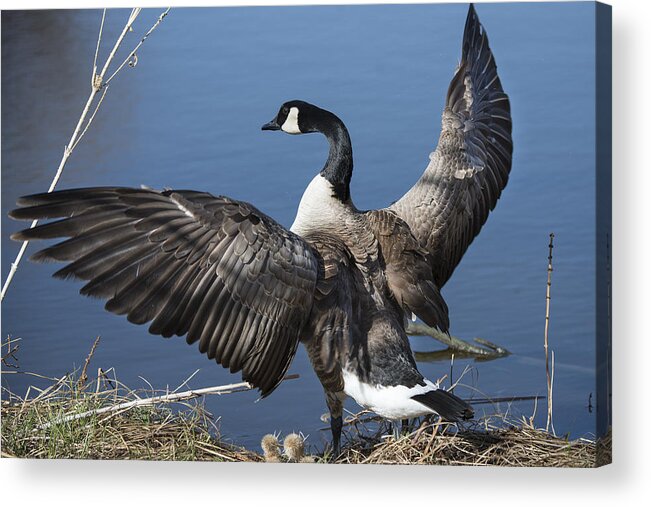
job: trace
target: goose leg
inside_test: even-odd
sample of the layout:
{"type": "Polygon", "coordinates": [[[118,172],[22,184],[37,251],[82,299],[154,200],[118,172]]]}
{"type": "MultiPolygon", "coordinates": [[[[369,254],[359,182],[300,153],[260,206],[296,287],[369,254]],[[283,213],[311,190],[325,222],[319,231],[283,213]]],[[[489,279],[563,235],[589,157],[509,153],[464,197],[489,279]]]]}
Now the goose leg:
{"type": "Polygon", "coordinates": [[[400,439],[401,433],[400,428],[400,424],[398,420],[392,420],[391,423],[393,434],[394,440],[397,441],[400,439]]]}
{"type": "Polygon", "coordinates": [[[396,420],[392,420],[391,423],[393,434],[394,439],[397,440],[401,437],[402,434],[407,434],[411,431],[410,423],[410,419],[403,419],[400,421],[396,420]]]}
{"type": "Polygon", "coordinates": [[[343,422],[342,416],[343,408],[342,396],[338,393],[326,391],[326,400],[330,413],[330,423],[332,435],[333,459],[336,459],[340,453],[340,444],[343,422]]]}
{"type": "Polygon", "coordinates": [[[333,457],[338,457],[341,451],[340,446],[340,441],[343,422],[341,414],[340,416],[336,417],[331,416],[331,428],[333,440],[333,457]]]}

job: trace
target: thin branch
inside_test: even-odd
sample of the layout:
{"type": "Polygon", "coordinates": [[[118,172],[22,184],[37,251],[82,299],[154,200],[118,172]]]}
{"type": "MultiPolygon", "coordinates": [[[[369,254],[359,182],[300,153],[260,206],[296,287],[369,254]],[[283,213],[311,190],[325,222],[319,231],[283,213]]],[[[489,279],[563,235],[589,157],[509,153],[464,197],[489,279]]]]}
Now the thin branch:
{"type": "MultiPolygon", "coordinates": [[[[47,192],[53,192],[69,158],[79,141],[87,131],[95,116],[106,94],[108,82],[115,76],[124,65],[123,63],[104,83],[104,78],[121,44],[141,11],[141,8],[133,8],[120,35],[116,41],[100,73],[97,75],[97,62],[106,13],[106,9],[103,11],[93,64],[93,74],[91,78],[91,91],[70,140],[66,146],[58,168],[47,192]],[[99,101],[90,118],[82,130],[86,118],[97,95],[102,88],[104,89],[99,101]]],[[[4,282],[0,295],[0,301],[4,300],[7,290],[13,279],[28,245],[30,241],[24,241],[14,261],[11,265],[9,273],[4,282]]],[[[137,50],[149,35],[160,23],[170,10],[169,7],[144,36],[136,47],[137,50]]],[[[38,220],[33,220],[29,228],[33,228],[38,224],[38,220]]]]}
{"type": "Polygon", "coordinates": [[[454,352],[451,357],[450,364],[450,391],[453,393],[454,384],[453,379],[454,356],[454,352]]]}
{"type": "Polygon", "coordinates": [[[548,401],[549,405],[549,421],[551,428],[552,434],[556,437],[553,420],[553,393],[554,375],[555,357],[553,349],[551,352],[551,376],[549,390],[549,397],[548,401]]]}
{"type": "MultiPolygon", "coordinates": [[[[454,393],[454,389],[458,384],[459,386],[461,381],[472,369],[471,365],[466,365],[463,370],[461,374],[457,380],[453,382],[452,377],[450,379],[450,387],[448,390],[453,393],[454,393]]],[[[452,374],[452,369],[451,371],[451,376],[452,374]]]]}
{"type": "Polygon", "coordinates": [[[547,412],[546,431],[549,431],[550,423],[553,428],[552,418],[552,390],[550,370],[549,360],[548,337],[550,314],[551,288],[551,278],[553,269],[552,262],[553,243],[554,233],[551,233],[550,236],[548,261],[547,276],[546,301],[546,308],[544,334],[544,344],[547,386],[547,412]]]}
{"type": "Polygon", "coordinates": [[[35,373],[34,372],[20,371],[11,370],[7,371],[4,370],[1,372],[3,376],[4,375],[12,374],[30,376],[50,381],[56,381],[60,380],[54,377],[50,377],[35,373]]]}
{"type": "MultiPolygon", "coordinates": [[[[8,335],[6,343],[7,351],[6,355],[3,352],[1,359],[2,364],[8,367],[13,368],[19,368],[18,359],[16,355],[20,347],[21,338],[14,339],[13,341],[10,335],[8,335]],[[9,359],[13,359],[14,362],[10,362],[9,359]]],[[[4,347],[5,344],[1,345],[4,347]]]]}
{"type": "Polygon", "coordinates": [[[154,31],[167,15],[171,8],[172,7],[168,7],[159,17],[155,23],[145,34],[139,42],[135,47],[124,60],[112,75],[107,79],[105,84],[107,84],[121,71],[124,66],[136,56],[136,52],[142,45],[151,33],[154,31]]]}
{"type": "Polygon", "coordinates": [[[87,369],[92,358],[95,352],[97,346],[100,340],[100,336],[97,336],[94,342],[88,355],[85,360],[83,368],[78,380],[78,386],[80,389],[83,388],[88,378],[87,373],[87,369]]]}
{"type": "Polygon", "coordinates": [[[488,398],[466,399],[465,401],[473,405],[487,404],[491,404],[503,402],[526,401],[536,401],[543,397],[536,395],[530,395],[526,396],[516,396],[493,398],[488,398]]]}
{"type": "Polygon", "coordinates": [[[183,387],[188,385],[189,381],[196,375],[200,372],[200,369],[197,369],[185,380],[175,389],[171,392],[174,393],[178,392],[177,391],[183,387]]]}
{"type": "MultiPolygon", "coordinates": [[[[255,387],[246,382],[232,384],[205,388],[145,398],[88,411],[81,413],[68,415],[42,425],[38,426],[37,429],[46,429],[54,425],[60,424],[88,417],[94,415],[98,415],[111,412],[128,410],[137,407],[149,406],[161,403],[173,403],[187,400],[206,395],[218,394],[220,395],[251,390],[255,387]]],[[[299,378],[298,374],[284,376],[283,381],[288,380],[299,378]]]]}
{"type": "Polygon", "coordinates": [[[123,29],[106,61],[104,66],[100,74],[101,79],[103,80],[108,68],[112,61],[115,55],[126,35],[128,33],[141,11],[141,8],[133,8],[129,17],[123,29]]]}
{"type": "MultiPolygon", "coordinates": [[[[67,374],[62,377],[58,379],[56,383],[49,386],[43,390],[39,390],[40,394],[31,400],[29,402],[36,402],[44,398],[49,394],[50,395],[59,391],[64,388],[69,377],[67,374]]],[[[27,395],[26,400],[27,402],[27,395]]]]}
{"type": "Polygon", "coordinates": [[[83,131],[82,131],[73,145],[70,149],[70,153],[74,150],[84,136],[88,130],[96,115],[105,97],[108,90],[108,85],[103,86],[103,92],[91,116],[86,124],[83,131]]]}
{"type": "Polygon", "coordinates": [[[91,88],[96,84],[94,80],[97,73],[97,63],[104,24],[106,13],[106,9],[103,9],[102,18],[100,26],[98,38],[96,46],[96,49],[94,57],[92,73],[91,80],[91,88]]]}

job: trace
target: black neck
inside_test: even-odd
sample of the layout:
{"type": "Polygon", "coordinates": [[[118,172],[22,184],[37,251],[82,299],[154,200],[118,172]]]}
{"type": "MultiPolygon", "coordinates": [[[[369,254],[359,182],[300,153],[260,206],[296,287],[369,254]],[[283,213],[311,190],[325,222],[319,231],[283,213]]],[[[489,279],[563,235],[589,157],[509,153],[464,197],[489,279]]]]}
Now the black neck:
{"type": "Polygon", "coordinates": [[[342,121],[332,113],[324,111],[328,115],[324,115],[323,121],[319,123],[318,130],[325,135],[329,143],[329,155],[325,165],[320,174],[325,178],[333,185],[336,197],[343,202],[347,202],[350,197],[350,181],[352,176],[353,166],[352,144],[347,130],[342,121]]]}

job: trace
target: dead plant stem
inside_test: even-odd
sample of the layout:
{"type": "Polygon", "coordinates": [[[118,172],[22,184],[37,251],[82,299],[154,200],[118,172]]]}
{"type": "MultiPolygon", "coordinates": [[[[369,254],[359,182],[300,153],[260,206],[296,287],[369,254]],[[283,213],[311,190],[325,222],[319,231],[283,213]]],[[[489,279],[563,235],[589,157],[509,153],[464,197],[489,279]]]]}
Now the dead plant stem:
{"type": "MultiPolygon", "coordinates": [[[[121,411],[125,411],[136,407],[151,406],[160,403],[173,403],[187,400],[202,396],[214,394],[228,394],[236,392],[247,391],[253,389],[253,386],[247,382],[241,382],[239,383],[211,387],[168,394],[139,399],[102,408],[64,416],[58,419],[39,426],[37,429],[46,429],[54,425],[68,422],[88,417],[94,415],[98,415],[110,412],[121,411]]],[[[283,380],[288,380],[298,378],[298,375],[286,375],[283,380]]]]}
{"type": "Polygon", "coordinates": [[[551,287],[551,280],[553,268],[552,259],[554,233],[550,233],[549,252],[548,260],[546,298],[546,310],[545,317],[544,340],[545,359],[547,386],[547,412],[546,431],[549,431],[550,425],[553,432],[553,423],[552,380],[553,372],[550,372],[549,353],[549,346],[548,337],[550,317],[551,287]]]}
{"type": "MultiPolygon", "coordinates": [[[[104,79],[107,71],[124,39],[141,11],[141,8],[133,8],[120,35],[116,41],[100,73],[97,75],[97,61],[106,13],[106,8],[103,11],[93,64],[93,74],[91,78],[91,91],[70,139],[64,149],[63,155],[53,179],[47,192],[51,193],[56,187],[68,160],[73,151],[90,126],[103,100],[108,88],[108,82],[124,67],[123,62],[105,83],[104,79]],[[100,90],[102,94],[96,107],[82,130],[87,117],[100,90]]],[[[24,241],[11,267],[0,294],[0,301],[3,300],[12,281],[28,245],[30,241],[24,241]]],[[[144,36],[131,54],[135,52],[149,35],[160,23],[169,11],[169,7],[144,36]]],[[[39,220],[35,220],[31,223],[30,228],[35,228],[39,220]]]]}

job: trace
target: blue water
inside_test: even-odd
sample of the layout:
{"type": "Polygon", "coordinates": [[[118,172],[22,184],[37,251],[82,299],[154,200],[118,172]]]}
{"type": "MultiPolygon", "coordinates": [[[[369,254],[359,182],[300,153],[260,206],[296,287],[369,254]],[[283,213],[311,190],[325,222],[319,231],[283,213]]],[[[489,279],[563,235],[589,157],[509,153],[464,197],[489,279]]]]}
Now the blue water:
{"type": "MultiPolygon", "coordinates": [[[[140,51],[137,67],[127,69],[113,82],[95,122],[68,163],[59,187],[114,185],[190,188],[247,200],[289,227],[305,186],[324,162],[328,147],[321,136],[291,136],[259,131],[284,100],[301,98],[336,112],[348,125],[356,154],[352,193],[358,208],[382,207],[401,196],[421,174],[437,141],[445,92],[460,55],[460,44],[467,5],[420,5],[187,9],[174,9],[140,51]]],[[[445,288],[453,334],[464,338],[483,337],[510,349],[513,355],[493,362],[454,361],[455,377],[467,366],[473,368],[456,394],[496,396],[546,394],[543,342],[548,234],[555,232],[550,344],[555,353],[554,423],[557,432],[580,436],[595,432],[594,414],[588,411],[589,395],[595,391],[595,286],[594,5],[590,3],[522,4],[478,4],[477,11],[489,35],[503,84],[512,101],[514,150],[512,177],[499,203],[445,288]]],[[[4,278],[20,246],[7,238],[22,225],[6,218],[18,196],[46,190],[86,99],[100,15],[98,11],[2,12],[2,274],[4,278]]],[[[119,380],[132,387],[176,388],[197,369],[191,388],[238,382],[240,378],[208,361],[180,338],[165,340],[104,311],[101,302],[78,296],[79,284],[51,279],[55,266],[23,262],[2,306],[2,335],[20,338],[20,368],[57,377],[81,365],[96,336],[102,337],[91,368],[115,368],[119,380]]],[[[254,392],[207,398],[207,408],[218,418],[224,437],[256,449],[263,433],[302,431],[315,446],[331,438],[319,418],[326,410],[321,389],[302,348],[289,370],[301,379],[286,382],[269,398],[256,404],[254,392]]],[[[108,15],[101,54],[105,56],[127,18],[127,11],[111,10],[108,15]]],[[[131,48],[160,12],[145,10],[125,46],[131,48]]],[[[2,385],[22,394],[35,379],[19,375],[3,375],[2,385]]],[[[422,373],[435,379],[449,372],[448,362],[420,363],[422,373]]],[[[533,402],[500,406],[515,416],[533,414],[533,402]]],[[[411,339],[416,352],[441,348],[438,342],[422,337],[411,339]]],[[[538,405],[536,423],[545,425],[545,403],[538,405]]]]}

